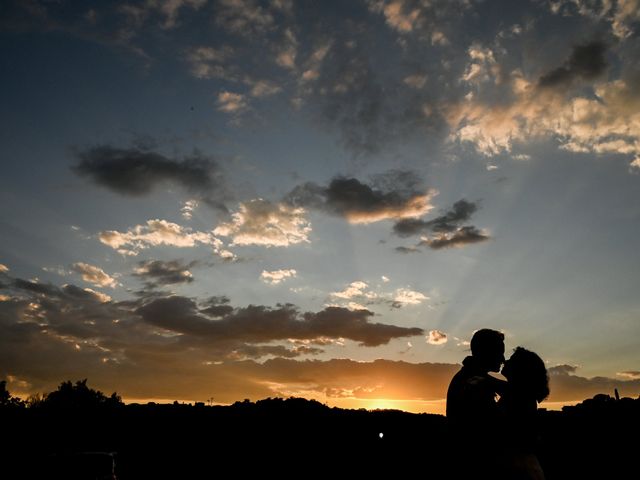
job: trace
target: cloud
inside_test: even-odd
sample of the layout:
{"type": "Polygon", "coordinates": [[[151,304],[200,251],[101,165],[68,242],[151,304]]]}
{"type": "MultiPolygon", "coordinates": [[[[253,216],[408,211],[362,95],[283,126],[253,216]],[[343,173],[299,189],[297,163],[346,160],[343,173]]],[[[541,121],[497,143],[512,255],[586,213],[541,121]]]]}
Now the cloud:
{"type": "Polygon", "coordinates": [[[185,265],[178,260],[167,261],[155,260],[140,261],[134,271],[133,275],[146,281],[147,287],[152,288],[165,285],[182,284],[193,282],[193,276],[189,269],[196,265],[195,261],[185,265]]]}
{"type": "Polygon", "coordinates": [[[607,48],[604,43],[598,41],[594,41],[584,45],[575,46],[570,57],[564,65],[541,76],[538,83],[539,87],[544,88],[565,88],[571,85],[575,80],[593,80],[600,76],[605,72],[607,65],[605,54],[607,48]]]}
{"type": "MultiPolygon", "coordinates": [[[[102,303],[111,302],[113,298],[108,295],[101,292],[96,291],[89,288],[84,288],[83,290],[88,294],[96,299],[102,303]]],[[[68,285],[65,287],[69,287],[68,285]]]]}
{"type": "Polygon", "coordinates": [[[408,289],[401,288],[396,291],[393,300],[394,304],[407,305],[416,305],[420,304],[429,298],[423,294],[419,292],[408,289]]]}
{"type": "Polygon", "coordinates": [[[579,2],[578,4],[573,0],[556,0],[553,2],[549,2],[549,7],[554,14],[559,14],[565,16],[570,16],[577,13],[584,16],[601,20],[608,22],[613,34],[622,40],[633,34],[633,24],[640,20],[640,1],[636,0],[619,0],[616,2],[579,2]]]}
{"type": "Polygon", "coordinates": [[[224,258],[233,258],[233,254],[223,248],[223,242],[211,233],[196,231],[165,220],[154,219],[146,221],[146,225],[137,225],[124,232],[109,230],[100,232],[99,237],[100,242],[116,250],[122,254],[136,256],[140,250],[155,246],[164,245],[182,248],[194,247],[200,244],[213,246],[213,252],[224,258]]]}
{"type": "Polygon", "coordinates": [[[436,250],[445,248],[462,247],[466,245],[483,242],[489,240],[491,237],[485,230],[480,230],[473,226],[458,227],[455,231],[448,233],[443,233],[430,237],[422,237],[421,241],[418,245],[425,245],[432,249],[436,250]]]}
{"type": "Polygon", "coordinates": [[[625,371],[621,372],[617,372],[616,375],[627,379],[634,380],[639,380],[640,378],[640,371],[625,371]]]}
{"type": "Polygon", "coordinates": [[[405,254],[414,253],[419,253],[420,251],[421,250],[416,247],[411,246],[409,247],[403,246],[399,246],[394,248],[394,250],[399,253],[405,254]]]}
{"type": "Polygon", "coordinates": [[[195,301],[185,297],[174,296],[172,297],[155,299],[136,310],[146,323],[180,334],[187,335],[212,342],[223,343],[231,341],[255,344],[291,339],[313,339],[319,337],[344,338],[359,342],[360,346],[374,347],[388,343],[392,338],[420,335],[423,331],[418,328],[408,328],[376,323],[370,323],[368,317],[374,316],[372,312],[365,310],[352,311],[345,308],[335,307],[328,307],[317,313],[310,312],[300,313],[293,305],[286,305],[275,308],[253,305],[243,308],[239,308],[218,320],[213,321],[199,310],[195,301]]]}
{"type": "Polygon", "coordinates": [[[574,365],[563,364],[561,365],[557,365],[549,368],[548,371],[549,375],[567,375],[575,373],[578,367],[574,365]]]}
{"type": "Polygon", "coordinates": [[[279,48],[275,61],[281,67],[289,69],[295,69],[296,65],[295,64],[296,59],[298,42],[292,30],[287,27],[284,31],[283,40],[279,48]]]}
{"type": "Polygon", "coordinates": [[[197,153],[180,160],[169,158],[159,153],[137,148],[122,149],[104,145],[75,152],[80,162],[71,168],[75,173],[117,193],[132,196],[140,196],[148,194],[159,187],[167,184],[179,186],[194,194],[211,206],[226,211],[223,201],[226,197],[225,184],[220,168],[216,162],[197,153]]]}
{"type": "MultiPolygon", "coordinates": [[[[326,35],[319,38],[314,45],[315,51],[330,43],[330,47],[322,61],[302,65],[298,91],[294,99],[298,107],[308,103],[317,116],[319,125],[339,134],[339,143],[357,158],[372,156],[391,149],[402,141],[424,141],[442,135],[444,123],[434,108],[434,91],[428,88],[428,78],[422,88],[413,88],[402,82],[403,78],[416,73],[417,67],[399,70],[401,77],[397,79],[398,68],[393,55],[385,57],[381,65],[378,53],[368,48],[371,38],[376,35],[375,22],[355,26],[351,19],[338,19],[340,31],[327,40],[326,35]]],[[[422,82],[416,78],[412,83],[416,85],[422,82]]]]}
{"type": "Polygon", "coordinates": [[[468,53],[470,60],[462,77],[461,81],[471,84],[477,84],[493,80],[498,81],[500,74],[500,67],[495,58],[492,50],[476,43],[469,46],[468,53]]]}
{"type": "Polygon", "coordinates": [[[6,265],[2,264],[0,264],[0,273],[4,273],[9,271],[9,269],[6,265]]]}
{"type": "Polygon", "coordinates": [[[285,200],[293,204],[321,210],[331,214],[343,217],[352,224],[363,224],[377,222],[383,220],[419,217],[432,209],[431,199],[439,193],[432,189],[417,189],[417,179],[409,172],[389,172],[385,177],[379,180],[380,185],[363,183],[356,178],[336,177],[326,187],[310,182],[296,187],[288,195],[285,200]]]}
{"type": "Polygon", "coordinates": [[[267,80],[258,80],[256,81],[250,81],[249,83],[251,87],[250,94],[254,97],[261,97],[270,96],[278,93],[282,91],[282,88],[274,83],[267,80]]]}
{"type": "Polygon", "coordinates": [[[301,312],[294,305],[232,307],[226,297],[212,297],[201,302],[182,296],[160,296],[156,293],[131,300],[114,301],[103,294],[71,285],[61,287],[13,278],[11,284],[1,288],[9,294],[0,304],[0,359],[4,368],[21,376],[32,374],[39,378],[48,377],[51,370],[65,376],[71,372],[99,372],[104,364],[110,365],[116,378],[122,372],[120,368],[144,369],[144,365],[161,359],[168,365],[182,357],[195,367],[206,361],[219,361],[275,355],[287,357],[321,353],[323,345],[344,344],[344,340],[352,340],[365,347],[374,347],[386,344],[393,339],[421,335],[423,330],[371,322],[372,312],[365,310],[351,311],[345,308],[329,307],[317,312],[301,312]]]}
{"type": "Polygon", "coordinates": [[[218,95],[217,102],[218,106],[218,110],[225,113],[236,114],[241,112],[247,109],[248,105],[244,95],[227,91],[221,91],[218,95]]]}
{"type": "Polygon", "coordinates": [[[317,46],[315,48],[304,63],[302,67],[302,73],[299,79],[299,83],[304,84],[312,82],[316,80],[320,77],[320,71],[323,61],[334,43],[330,41],[325,42],[322,42],[317,46]]]}
{"type": "Polygon", "coordinates": [[[394,233],[401,237],[407,237],[423,233],[434,233],[430,236],[422,236],[419,244],[413,247],[398,246],[395,250],[401,253],[412,253],[420,251],[417,247],[424,246],[437,250],[443,248],[460,247],[470,244],[482,242],[491,238],[488,232],[469,225],[465,226],[460,225],[469,220],[478,207],[476,203],[463,199],[454,203],[452,208],[444,214],[429,221],[421,219],[403,219],[395,223],[393,229],[394,233]]]}
{"type": "Polygon", "coordinates": [[[84,263],[79,262],[73,264],[71,267],[73,271],[81,274],[83,280],[99,287],[108,287],[115,288],[118,284],[117,280],[104,272],[101,268],[84,263]]]}
{"type": "Polygon", "coordinates": [[[401,237],[409,237],[427,231],[431,231],[441,233],[449,233],[458,229],[461,223],[468,221],[477,209],[477,204],[463,199],[456,201],[451,209],[443,215],[429,221],[418,219],[404,219],[395,223],[393,229],[394,233],[401,237]]]}
{"type": "Polygon", "coordinates": [[[447,334],[439,330],[431,330],[428,335],[426,339],[427,343],[434,345],[442,345],[447,343],[448,339],[447,334]]]}
{"type": "Polygon", "coordinates": [[[419,305],[430,298],[419,292],[406,288],[399,288],[392,292],[374,291],[370,288],[369,284],[363,281],[356,281],[349,284],[344,290],[330,293],[330,297],[334,300],[338,299],[346,301],[345,306],[353,310],[358,309],[367,309],[362,303],[369,305],[387,305],[393,308],[399,308],[409,305],[419,305]]]}
{"type": "Polygon", "coordinates": [[[217,15],[215,20],[217,25],[232,33],[243,36],[249,37],[267,32],[273,28],[275,20],[273,14],[266,8],[260,5],[254,0],[220,0],[218,3],[217,15]]]}
{"type": "Polygon", "coordinates": [[[190,220],[192,217],[193,213],[198,206],[198,204],[197,200],[189,200],[187,201],[186,201],[181,209],[181,212],[184,219],[190,220]]]}
{"type": "Polygon", "coordinates": [[[231,81],[237,81],[239,77],[239,73],[234,65],[228,65],[229,60],[233,58],[235,51],[232,47],[226,45],[219,48],[215,48],[207,46],[194,47],[187,50],[185,60],[189,64],[191,73],[194,77],[202,79],[223,79],[231,81]]]}
{"type": "Polygon", "coordinates": [[[369,291],[364,291],[369,288],[367,283],[362,281],[355,281],[342,291],[336,292],[331,293],[330,295],[337,298],[346,299],[351,299],[359,297],[373,299],[377,298],[377,294],[369,291]]]}
{"type": "MultiPolygon", "coordinates": [[[[146,298],[121,301],[105,301],[90,291],[71,285],[60,287],[12,278],[11,285],[2,289],[10,299],[0,302],[0,363],[4,372],[29,384],[21,394],[51,391],[64,379],[89,377],[96,388],[117,392],[127,398],[187,398],[197,400],[214,396],[218,402],[230,403],[243,398],[257,399],[289,394],[337,402],[342,399],[444,400],[449,382],[460,365],[440,363],[411,363],[389,360],[364,362],[346,359],[316,360],[296,360],[299,356],[318,354],[323,345],[336,344],[343,338],[371,346],[384,344],[392,339],[425,334],[423,330],[369,322],[372,312],[330,308],[314,313],[302,313],[291,306],[266,307],[254,306],[239,308],[231,306],[225,297],[215,297],[199,303],[186,297],[146,298]],[[263,363],[247,359],[267,358],[263,363]],[[271,339],[283,339],[279,345],[271,339]]],[[[575,401],[617,388],[622,396],[636,396],[640,391],[640,380],[624,380],[599,377],[587,378],[566,374],[551,376],[551,401],[575,401]]]]}
{"type": "Polygon", "coordinates": [[[185,7],[190,7],[198,11],[208,0],[159,0],[161,1],[148,2],[148,5],[156,6],[157,9],[165,15],[165,21],[162,27],[167,29],[174,28],[177,24],[178,12],[185,7]]]}
{"type": "Polygon", "coordinates": [[[311,231],[311,225],[305,218],[305,210],[282,203],[274,203],[261,199],[240,203],[238,212],[233,213],[231,221],[219,224],[213,234],[232,238],[232,245],[260,245],[268,247],[277,246],[288,246],[300,243],[309,243],[308,235],[311,231]]]}
{"type": "Polygon", "coordinates": [[[368,3],[371,11],[383,14],[388,25],[394,29],[401,33],[408,33],[413,31],[421,19],[421,9],[416,6],[413,2],[402,0],[391,0],[387,2],[376,0],[370,0],[368,3]]]}
{"type": "Polygon", "coordinates": [[[297,273],[295,269],[280,269],[282,270],[268,271],[264,270],[261,274],[260,278],[261,278],[263,282],[273,285],[279,284],[288,278],[292,278],[297,276],[297,273]]]}
{"type": "Polygon", "coordinates": [[[537,80],[527,79],[520,70],[515,69],[508,75],[503,75],[503,81],[499,86],[501,95],[504,100],[499,103],[478,95],[468,94],[463,101],[451,103],[443,112],[451,129],[450,140],[472,145],[476,151],[486,156],[492,156],[511,152],[515,145],[523,145],[543,139],[553,139],[561,149],[577,153],[614,154],[634,157],[632,168],[640,155],[640,91],[637,87],[637,74],[628,73],[625,77],[607,81],[598,81],[592,85],[577,87],[575,79],[587,80],[599,72],[599,60],[593,66],[586,60],[576,60],[572,62],[582,67],[573,66],[564,73],[541,78],[545,81],[541,86],[537,80]],[[544,87],[544,83],[553,85],[557,87],[544,87]],[[587,95],[584,89],[591,90],[587,95]]]}
{"type": "Polygon", "coordinates": [[[426,83],[427,79],[427,75],[418,74],[414,74],[404,78],[403,82],[407,85],[411,87],[416,89],[420,89],[424,87],[426,83]]]}

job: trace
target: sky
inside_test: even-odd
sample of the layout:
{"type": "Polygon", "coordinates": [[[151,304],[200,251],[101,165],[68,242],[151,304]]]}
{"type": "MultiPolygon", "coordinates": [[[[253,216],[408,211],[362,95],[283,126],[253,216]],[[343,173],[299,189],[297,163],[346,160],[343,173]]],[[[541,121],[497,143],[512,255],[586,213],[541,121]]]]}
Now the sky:
{"type": "Polygon", "coordinates": [[[2,2],[0,20],[0,374],[11,392],[22,396],[54,390],[62,381],[87,378],[92,387],[120,394],[126,401],[177,400],[229,404],[237,400],[299,396],[346,408],[386,408],[443,413],[447,384],[469,351],[469,339],[478,328],[504,331],[507,354],[518,345],[534,351],[546,361],[552,385],[548,409],[602,393],[640,395],[640,299],[636,289],[640,266],[640,3],[636,0],[477,1],[473,0],[157,0],[125,1],[17,0],[2,2]]]}

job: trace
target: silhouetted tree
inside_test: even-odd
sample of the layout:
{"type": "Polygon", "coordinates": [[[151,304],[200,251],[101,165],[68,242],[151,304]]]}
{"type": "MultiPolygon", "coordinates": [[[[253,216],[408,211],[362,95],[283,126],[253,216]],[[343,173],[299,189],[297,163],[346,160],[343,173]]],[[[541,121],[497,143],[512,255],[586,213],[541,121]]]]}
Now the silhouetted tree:
{"type": "Polygon", "coordinates": [[[119,397],[115,391],[109,398],[100,391],[92,389],[87,386],[87,379],[76,381],[75,385],[70,381],[62,382],[56,391],[49,393],[43,401],[44,407],[71,409],[91,409],[105,407],[115,407],[123,404],[120,395],[119,397]]]}
{"type": "Polygon", "coordinates": [[[37,392],[33,394],[28,396],[26,400],[26,406],[29,408],[41,408],[44,403],[45,399],[45,395],[41,393],[37,392]]]}
{"type": "Polygon", "coordinates": [[[6,387],[6,381],[2,380],[0,383],[0,408],[21,408],[25,406],[24,401],[17,397],[12,396],[9,392],[6,387]]]}

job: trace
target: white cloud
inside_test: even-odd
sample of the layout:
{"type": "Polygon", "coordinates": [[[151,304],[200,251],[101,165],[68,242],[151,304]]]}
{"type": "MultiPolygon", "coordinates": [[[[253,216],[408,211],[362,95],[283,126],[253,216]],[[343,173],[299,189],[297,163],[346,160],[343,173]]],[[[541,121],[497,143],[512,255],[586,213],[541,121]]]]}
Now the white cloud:
{"type": "Polygon", "coordinates": [[[198,206],[198,201],[196,200],[188,200],[181,209],[182,217],[188,220],[191,219],[194,211],[198,206]]]}
{"type": "Polygon", "coordinates": [[[542,138],[552,138],[557,140],[561,149],[578,153],[634,155],[632,166],[640,164],[635,159],[640,158],[640,95],[624,80],[617,80],[595,84],[593,97],[576,96],[567,99],[563,92],[538,88],[537,84],[525,79],[520,71],[513,71],[509,84],[514,101],[501,106],[476,100],[473,96],[467,97],[463,102],[450,106],[446,113],[448,122],[453,130],[449,139],[472,144],[479,153],[489,156],[511,151],[515,143],[523,143],[542,138]]]}
{"type": "Polygon", "coordinates": [[[292,278],[297,276],[297,273],[295,269],[280,269],[282,270],[268,271],[264,270],[261,274],[261,279],[265,282],[273,285],[278,284],[288,278],[292,278]]]}
{"type": "Polygon", "coordinates": [[[218,103],[218,110],[227,113],[237,113],[245,110],[248,106],[244,95],[227,91],[223,91],[218,94],[217,105],[218,103]]]}
{"type": "Polygon", "coordinates": [[[419,292],[406,289],[399,289],[395,291],[394,302],[396,302],[405,305],[416,305],[420,304],[429,298],[423,294],[419,292]]]}
{"type": "Polygon", "coordinates": [[[386,283],[390,281],[391,280],[387,277],[383,275],[381,278],[384,283],[386,283]]]}
{"type": "Polygon", "coordinates": [[[9,271],[9,269],[6,265],[2,264],[0,264],[0,273],[4,273],[9,271]]]}
{"type": "MultiPolygon", "coordinates": [[[[354,281],[347,286],[344,290],[330,293],[331,298],[351,301],[356,300],[369,305],[374,304],[387,304],[394,308],[398,308],[409,305],[419,305],[430,298],[419,292],[404,288],[398,289],[393,292],[374,291],[370,288],[369,284],[363,281],[354,281]]],[[[355,305],[359,308],[367,308],[359,304],[349,302],[342,306],[354,309],[349,304],[355,305]]],[[[388,278],[383,276],[383,282],[389,282],[388,278]]]]}
{"type": "Polygon", "coordinates": [[[434,345],[442,345],[448,342],[447,334],[439,330],[431,330],[426,338],[427,343],[434,345]]]}
{"type": "Polygon", "coordinates": [[[473,44],[468,51],[470,61],[462,77],[462,81],[472,84],[475,84],[487,81],[493,78],[497,83],[500,71],[500,68],[496,61],[492,49],[485,48],[478,44],[473,44]]]}
{"type": "Polygon", "coordinates": [[[405,0],[392,0],[386,3],[379,0],[369,0],[369,8],[374,12],[383,14],[388,25],[401,33],[407,33],[412,31],[418,24],[421,12],[419,8],[411,8],[405,0]]]}
{"type": "Polygon", "coordinates": [[[346,299],[350,299],[358,297],[362,297],[370,299],[374,299],[378,297],[376,293],[370,291],[366,291],[368,288],[368,283],[361,281],[352,282],[347,288],[346,287],[343,291],[330,293],[330,295],[337,298],[346,299]]]}
{"type": "Polygon", "coordinates": [[[282,203],[274,203],[261,199],[255,199],[248,202],[241,203],[237,212],[233,213],[231,221],[218,225],[214,231],[214,234],[226,237],[232,237],[232,245],[261,245],[269,247],[276,246],[288,246],[309,241],[308,235],[311,231],[311,225],[304,216],[306,212],[303,208],[294,208],[282,203]]]}
{"type": "Polygon", "coordinates": [[[108,295],[98,291],[96,291],[90,288],[84,288],[84,292],[85,291],[94,295],[101,303],[105,303],[110,301],[113,299],[108,295]]]}
{"type": "Polygon", "coordinates": [[[254,97],[261,97],[270,96],[279,93],[283,89],[277,85],[272,82],[265,80],[259,80],[257,81],[251,81],[247,82],[251,87],[250,95],[254,97]]]}
{"type": "Polygon", "coordinates": [[[120,232],[111,230],[100,232],[99,237],[100,242],[112,248],[125,255],[137,255],[140,250],[153,246],[165,245],[183,248],[196,246],[198,244],[210,245],[214,247],[214,252],[220,252],[223,242],[210,233],[198,231],[194,232],[189,228],[163,220],[154,219],[147,221],[146,225],[138,225],[125,232],[120,232]]]}
{"type": "Polygon", "coordinates": [[[85,263],[79,262],[73,264],[72,268],[75,272],[80,273],[83,280],[97,286],[115,288],[119,283],[112,277],[106,273],[101,268],[85,263]]]}

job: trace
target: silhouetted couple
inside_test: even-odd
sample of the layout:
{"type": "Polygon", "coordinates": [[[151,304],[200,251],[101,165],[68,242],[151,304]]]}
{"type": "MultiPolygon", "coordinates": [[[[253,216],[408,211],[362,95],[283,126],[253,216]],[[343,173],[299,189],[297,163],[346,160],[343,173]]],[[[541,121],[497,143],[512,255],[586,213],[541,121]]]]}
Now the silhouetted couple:
{"type": "Polygon", "coordinates": [[[475,478],[544,480],[544,475],[535,452],[537,433],[536,420],[538,403],[549,395],[548,378],[544,363],[538,355],[521,347],[517,347],[511,357],[505,362],[504,336],[501,332],[483,328],[474,334],[470,343],[472,355],[465,358],[461,370],[453,377],[448,390],[446,412],[452,439],[454,478],[475,478]],[[499,372],[503,363],[502,373],[507,382],[491,376],[488,372],[499,372]]]}

